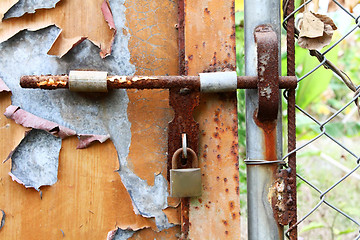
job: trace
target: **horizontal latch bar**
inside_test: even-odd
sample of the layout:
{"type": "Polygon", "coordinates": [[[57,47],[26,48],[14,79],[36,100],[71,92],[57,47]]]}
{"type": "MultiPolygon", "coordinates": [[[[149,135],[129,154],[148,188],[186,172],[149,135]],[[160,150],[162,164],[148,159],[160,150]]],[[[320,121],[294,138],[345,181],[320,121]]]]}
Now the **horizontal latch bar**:
{"type": "MultiPolygon", "coordinates": [[[[116,89],[161,89],[184,88],[200,91],[200,90],[207,91],[218,91],[234,91],[237,89],[256,89],[258,86],[258,76],[236,76],[236,88],[234,88],[235,82],[235,71],[234,73],[221,75],[218,81],[215,81],[216,76],[220,76],[219,73],[206,73],[206,75],[198,76],[107,76],[106,79],[107,90],[116,89]],[[231,76],[228,84],[224,76],[231,76]],[[220,84],[219,88],[212,86],[220,84]],[[214,83],[210,84],[210,77],[214,83]],[[224,81],[224,86],[221,86],[222,81],[224,81]]],[[[26,88],[57,89],[60,88],[69,88],[69,75],[42,75],[40,76],[21,76],[20,83],[21,87],[26,88]]],[[[295,89],[297,85],[297,80],[295,76],[279,76],[279,87],[282,89],[295,89]]],[[[94,74],[97,72],[91,71],[82,71],[90,74],[94,74]]],[[[83,84],[92,84],[92,81],[86,82],[83,84]]]]}

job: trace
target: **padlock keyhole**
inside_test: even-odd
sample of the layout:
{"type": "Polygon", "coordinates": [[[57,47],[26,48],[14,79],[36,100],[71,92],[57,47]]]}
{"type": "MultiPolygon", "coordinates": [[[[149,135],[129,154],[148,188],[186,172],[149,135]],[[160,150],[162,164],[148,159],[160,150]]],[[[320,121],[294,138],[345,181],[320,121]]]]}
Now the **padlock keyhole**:
{"type": "Polygon", "coordinates": [[[187,165],[187,158],[181,157],[181,164],[183,167],[187,165]]]}

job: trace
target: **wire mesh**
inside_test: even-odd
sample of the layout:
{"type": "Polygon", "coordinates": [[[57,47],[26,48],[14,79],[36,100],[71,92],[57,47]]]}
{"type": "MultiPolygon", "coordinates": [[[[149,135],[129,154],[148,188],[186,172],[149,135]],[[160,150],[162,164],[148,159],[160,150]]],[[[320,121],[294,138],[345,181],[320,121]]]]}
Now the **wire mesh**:
{"type": "MultiPolygon", "coordinates": [[[[350,177],[359,181],[360,177],[356,173],[360,167],[360,152],[353,149],[354,143],[349,144],[349,141],[344,141],[344,137],[335,136],[330,128],[341,116],[344,120],[348,114],[355,112],[348,110],[352,107],[359,111],[358,100],[360,96],[360,86],[356,86],[353,81],[359,79],[351,79],[341,68],[336,66],[328,56],[337,46],[345,41],[352,35],[359,31],[360,25],[360,15],[357,15],[345,5],[348,1],[344,1],[328,0],[338,7],[339,11],[345,14],[341,17],[350,19],[351,23],[346,25],[346,30],[339,30],[343,31],[342,35],[337,37],[325,50],[309,50],[309,54],[319,60],[319,63],[308,71],[298,76],[299,87],[303,84],[312,84],[306,81],[316,81],[316,79],[309,77],[324,68],[329,71],[347,87],[347,92],[354,92],[354,96],[344,102],[336,109],[332,109],[332,113],[326,116],[311,109],[302,107],[295,105],[297,118],[301,117],[316,126],[317,133],[309,139],[301,140],[298,147],[284,155],[283,160],[287,161],[289,156],[295,153],[299,156],[307,154],[318,162],[320,158],[311,156],[308,152],[317,149],[318,154],[332,163],[331,167],[326,164],[313,163],[312,167],[316,168],[325,166],[332,178],[330,182],[323,184],[306,172],[297,171],[297,181],[301,184],[303,190],[306,185],[312,199],[315,195],[319,200],[313,199],[305,202],[298,198],[298,218],[296,223],[290,225],[286,232],[286,236],[291,239],[297,239],[290,236],[290,232],[300,226],[304,231],[300,229],[298,239],[303,239],[303,232],[317,231],[317,237],[311,236],[307,239],[360,239],[360,217],[356,212],[351,210],[347,201],[351,201],[348,186],[350,177]],[[349,156],[352,162],[351,167],[344,167],[341,163],[341,159],[335,159],[330,156],[335,148],[339,148],[344,155],[349,156]],[[319,230],[325,226],[320,224],[316,225],[314,215],[319,212],[320,217],[333,222],[329,228],[330,234],[319,234],[319,230]],[[345,174],[335,174],[333,166],[339,166],[345,174]],[[338,222],[342,222],[347,228],[346,230],[336,230],[338,222]],[[318,142],[324,140],[326,144],[317,146],[318,142]],[[341,220],[328,220],[331,218],[339,219],[341,220]],[[308,202],[312,206],[306,206],[308,202]],[[327,207],[326,211],[322,210],[327,207]]],[[[305,1],[295,8],[290,14],[286,14],[289,3],[289,0],[283,1],[284,11],[284,18],[283,25],[286,30],[288,20],[296,15],[310,4],[319,3],[319,1],[311,0],[305,1]]],[[[295,28],[295,38],[299,38],[299,29],[295,28]]],[[[284,96],[288,100],[288,91],[284,91],[284,96]]],[[[302,158],[298,158],[298,166],[301,165],[302,158]]],[[[314,169],[315,173],[320,169],[314,169]]],[[[356,39],[357,44],[360,42],[356,39]]]]}

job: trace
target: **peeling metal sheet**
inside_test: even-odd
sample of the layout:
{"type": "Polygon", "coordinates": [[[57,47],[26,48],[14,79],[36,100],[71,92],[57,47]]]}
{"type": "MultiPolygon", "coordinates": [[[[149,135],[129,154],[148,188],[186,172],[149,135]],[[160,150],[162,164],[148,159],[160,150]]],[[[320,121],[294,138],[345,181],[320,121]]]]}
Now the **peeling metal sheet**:
{"type": "Polygon", "coordinates": [[[107,236],[107,240],[126,240],[131,237],[132,237],[135,232],[131,230],[123,230],[119,228],[116,229],[111,231],[110,231],[107,236]]]}
{"type": "Polygon", "coordinates": [[[34,13],[38,9],[45,9],[54,8],[57,2],[61,1],[59,0],[20,0],[6,12],[4,16],[4,19],[6,19],[14,17],[19,17],[25,14],[26,13],[34,13]]]}
{"type": "MultiPolygon", "coordinates": [[[[131,141],[131,126],[127,114],[127,108],[129,101],[126,90],[116,90],[103,95],[85,95],[64,90],[49,91],[39,90],[24,90],[19,87],[19,80],[22,75],[31,75],[50,74],[54,75],[67,73],[72,69],[90,69],[106,71],[113,75],[132,75],[135,71],[134,66],[129,63],[130,56],[128,48],[129,36],[124,36],[122,31],[118,31],[113,43],[113,54],[103,59],[98,54],[99,50],[91,41],[85,40],[73,48],[61,59],[47,55],[46,50],[50,48],[61,31],[55,25],[35,32],[23,31],[6,41],[0,44],[0,76],[12,90],[12,105],[22,106],[17,112],[22,110],[75,131],[80,135],[109,135],[117,150],[120,166],[119,175],[131,198],[135,211],[147,218],[155,218],[156,224],[159,230],[172,227],[163,211],[167,206],[167,180],[161,175],[155,176],[155,182],[153,186],[149,186],[147,182],[132,172],[129,167],[127,158],[131,141]]],[[[112,0],[110,4],[116,29],[125,29],[125,8],[122,1],[112,0]]],[[[36,144],[56,145],[62,140],[55,138],[45,137],[36,144]]],[[[47,151],[46,146],[37,149],[42,157],[47,151]]],[[[25,159],[25,155],[17,155],[18,159],[25,159]]],[[[56,160],[60,149],[55,147],[53,152],[57,151],[56,160]]],[[[25,180],[14,174],[19,179],[26,184],[25,180]]],[[[35,187],[39,188],[39,183],[35,187]]]]}
{"type": "Polygon", "coordinates": [[[108,24],[110,28],[111,29],[115,29],[116,31],[116,28],[113,17],[110,7],[109,2],[106,0],[104,0],[101,6],[101,9],[104,16],[105,20],[108,24]]]}
{"type": "Polygon", "coordinates": [[[110,137],[109,133],[108,135],[79,135],[79,145],[78,143],[77,149],[81,149],[86,148],[92,144],[97,141],[101,143],[103,143],[109,139],[110,137]]]}
{"type": "Polygon", "coordinates": [[[62,139],[76,134],[76,132],[70,129],[53,122],[43,119],[23,110],[19,108],[21,107],[11,105],[7,108],[5,113],[3,114],[8,118],[9,118],[13,120],[18,124],[22,125],[23,126],[47,131],[47,132],[56,136],[58,136],[62,139]]]}
{"type": "MultiPolygon", "coordinates": [[[[18,18],[11,18],[0,22],[0,26],[2,30],[0,37],[0,42],[4,42],[21,31],[24,30],[34,31],[55,25],[62,29],[53,40],[51,44],[47,48],[49,54],[61,57],[65,55],[71,49],[80,43],[85,39],[88,39],[100,48],[100,54],[103,58],[111,53],[112,46],[116,29],[111,28],[106,21],[110,21],[111,17],[108,15],[106,20],[101,10],[102,0],[85,1],[81,0],[61,1],[55,8],[49,9],[41,9],[33,14],[26,14],[18,18]],[[76,11],[87,8],[86,14],[81,14],[76,11]]],[[[112,13],[109,9],[108,13],[112,13]]],[[[123,4],[122,2],[117,4],[123,4]]]]}
{"type": "Polygon", "coordinates": [[[11,92],[11,91],[8,87],[3,81],[0,77],[0,92],[11,92]]]}
{"type": "Polygon", "coordinates": [[[52,185],[57,182],[58,166],[58,156],[61,146],[61,140],[43,130],[32,129],[21,142],[12,155],[11,173],[10,176],[12,176],[14,181],[16,181],[24,185],[27,189],[31,187],[39,191],[41,186],[52,185]]]}
{"type": "Polygon", "coordinates": [[[168,193],[167,188],[168,184],[167,181],[161,174],[156,176],[155,177],[154,186],[149,186],[145,180],[143,180],[130,171],[128,167],[121,163],[121,170],[119,171],[122,181],[129,193],[133,203],[135,213],[138,213],[143,216],[148,218],[155,217],[156,225],[160,231],[175,226],[169,223],[167,218],[165,214],[162,210],[167,207],[167,201],[168,193]]]}

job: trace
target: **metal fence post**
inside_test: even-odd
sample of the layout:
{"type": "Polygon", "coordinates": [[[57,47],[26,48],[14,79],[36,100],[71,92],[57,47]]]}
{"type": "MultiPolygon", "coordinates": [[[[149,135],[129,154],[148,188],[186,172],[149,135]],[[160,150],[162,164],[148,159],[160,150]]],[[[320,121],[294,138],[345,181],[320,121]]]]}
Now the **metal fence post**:
{"type": "MultiPolygon", "coordinates": [[[[278,167],[277,164],[271,164],[253,165],[247,164],[247,190],[248,194],[247,198],[248,204],[248,240],[284,239],[283,228],[275,220],[271,204],[269,200],[269,190],[275,179],[278,167]]],[[[256,27],[262,24],[270,24],[277,35],[279,40],[278,48],[280,53],[280,1],[276,0],[270,0],[266,1],[258,0],[245,0],[245,74],[248,76],[257,76],[257,55],[256,44],[254,38],[254,32],[256,27]]],[[[247,137],[246,141],[247,149],[247,160],[274,160],[272,159],[266,159],[266,152],[269,147],[275,148],[277,159],[282,159],[282,138],[281,115],[281,107],[279,108],[276,126],[273,132],[275,136],[270,143],[266,138],[264,130],[255,123],[254,117],[256,114],[258,102],[258,97],[257,90],[246,90],[246,127],[247,137]]]]}

